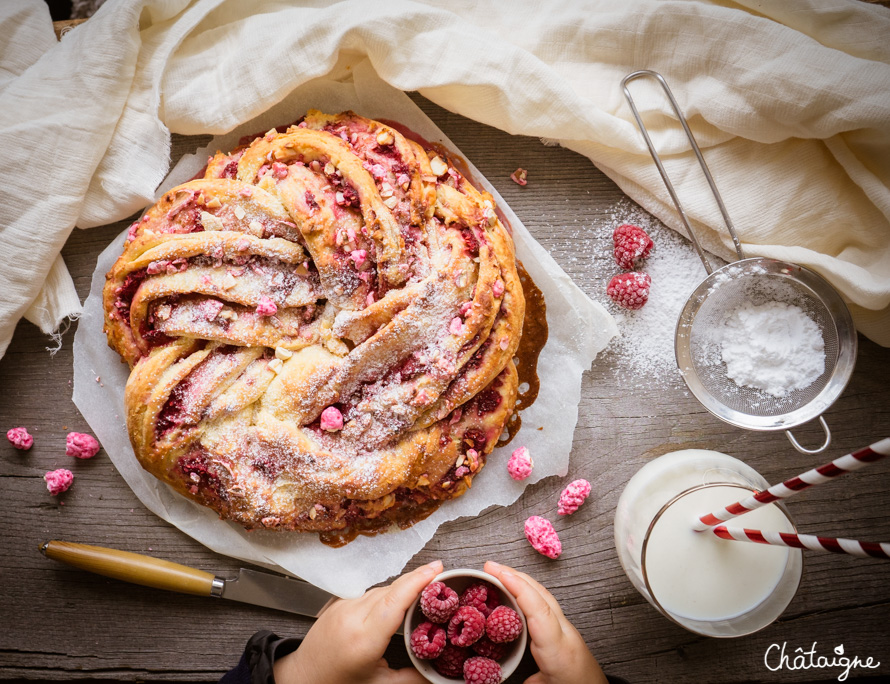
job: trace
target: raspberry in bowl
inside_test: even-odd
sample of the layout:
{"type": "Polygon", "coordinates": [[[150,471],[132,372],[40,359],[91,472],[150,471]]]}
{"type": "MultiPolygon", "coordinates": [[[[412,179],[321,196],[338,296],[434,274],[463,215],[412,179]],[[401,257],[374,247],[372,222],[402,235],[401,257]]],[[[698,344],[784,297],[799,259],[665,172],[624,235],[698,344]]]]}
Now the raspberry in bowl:
{"type": "Polygon", "coordinates": [[[406,648],[413,665],[431,684],[450,684],[467,681],[482,684],[498,684],[508,678],[518,666],[526,649],[527,631],[525,618],[514,598],[496,578],[484,572],[470,569],[456,569],[439,574],[423,591],[406,614],[404,628],[406,648]]]}

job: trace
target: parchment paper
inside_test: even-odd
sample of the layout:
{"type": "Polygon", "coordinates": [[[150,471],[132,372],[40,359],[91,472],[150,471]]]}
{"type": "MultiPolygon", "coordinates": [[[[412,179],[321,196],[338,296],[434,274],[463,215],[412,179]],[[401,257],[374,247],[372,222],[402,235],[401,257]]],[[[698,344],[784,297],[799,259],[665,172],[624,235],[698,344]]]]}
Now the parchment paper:
{"type": "MultiPolygon", "coordinates": [[[[611,316],[582,292],[531,235],[478,170],[468,163],[475,181],[491,193],[512,228],[517,255],[545,297],[550,334],[539,360],[540,391],[536,402],[522,413],[522,427],[510,446],[496,449],[466,495],[443,504],[435,513],[407,530],[370,537],[361,536],[341,549],[322,545],[315,534],[262,531],[247,532],[236,524],[220,520],[215,512],[186,499],[142,469],[135,457],[126,431],[123,397],[129,369],[107,345],[104,333],[101,296],[106,274],[122,251],[126,230],[100,255],[74,341],[74,400],[125,481],[148,509],[216,552],[300,577],[342,598],[360,595],[365,589],[400,572],[410,558],[428,542],[442,523],[466,516],[475,516],[491,506],[512,504],[530,483],[566,473],[579,406],[581,374],[618,331],[611,316]],[[505,465],[511,451],[522,444],[529,448],[536,466],[530,478],[520,483],[509,478],[505,465]]],[[[428,140],[460,152],[404,93],[381,81],[367,61],[357,66],[349,83],[318,79],[306,84],[270,110],[228,134],[216,137],[207,147],[181,159],[158,190],[158,195],[194,176],[214,151],[234,148],[241,136],[291,122],[313,107],[332,114],[349,108],[371,118],[384,118],[399,121],[428,140]]],[[[522,536],[520,528],[510,533],[522,536]]]]}

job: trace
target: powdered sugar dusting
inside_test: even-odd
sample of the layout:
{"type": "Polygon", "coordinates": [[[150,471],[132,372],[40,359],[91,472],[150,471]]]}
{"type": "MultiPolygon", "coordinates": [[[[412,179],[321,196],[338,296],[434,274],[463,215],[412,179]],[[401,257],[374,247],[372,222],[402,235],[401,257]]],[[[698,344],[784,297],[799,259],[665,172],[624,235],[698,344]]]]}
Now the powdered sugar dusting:
{"type": "MultiPolygon", "coordinates": [[[[676,323],[686,301],[707,274],[692,244],[637,206],[624,200],[613,207],[611,221],[597,229],[610,236],[615,228],[624,223],[631,223],[644,229],[656,244],[649,258],[638,269],[651,275],[651,285],[648,302],[639,310],[631,311],[621,308],[609,299],[605,291],[605,282],[622,270],[610,259],[611,270],[604,278],[602,290],[595,296],[614,316],[619,328],[619,336],[615,337],[604,356],[604,363],[612,365],[619,375],[632,375],[636,386],[652,388],[684,386],[675,358],[674,343],[676,323]]],[[[710,257],[716,265],[720,260],[710,257]]]]}

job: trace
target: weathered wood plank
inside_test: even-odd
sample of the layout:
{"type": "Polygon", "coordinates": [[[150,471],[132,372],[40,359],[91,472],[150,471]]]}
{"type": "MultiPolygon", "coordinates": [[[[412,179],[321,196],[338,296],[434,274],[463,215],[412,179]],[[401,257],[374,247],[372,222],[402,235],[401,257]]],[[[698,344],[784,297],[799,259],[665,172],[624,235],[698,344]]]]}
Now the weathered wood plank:
{"type": "MultiPolygon", "coordinates": [[[[808,554],[802,587],[782,621],[754,636],[726,641],[697,638],[658,615],[635,591],[622,572],[613,548],[612,523],[616,501],[629,477],[653,456],[691,445],[722,450],[746,460],[769,480],[778,481],[815,463],[791,450],[782,435],[741,432],[714,419],[680,388],[653,390],[619,374],[608,364],[596,363],[584,380],[569,477],[585,477],[593,483],[594,496],[575,516],[557,522],[566,551],[556,563],[535,554],[521,535],[526,516],[551,512],[563,482],[556,477],[531,487],[514,506],[445,525],[408,567],[442,557],[449,567],[478,567],[489,557],[531,572],[553,592],[608,672],[635,682],[809,681],[838,676],[834,671],[769,672],[762,662],[767,646],[785,641],[793,648],[818,642],[822,653],[843,642],[849,655],[872,656],[888,665],[855,675],[890,673],[887,626],[890,615],[890,563],[808,554]]],[[[246,639],[260,627],[302,636],[311,621],[268,610],[175,595],[95,577],[46,560],[36,551],[40,541],[59,538],[142,552],[225,574],[240,565],[203,547],[146,511],[103,455],[76,465],[77,484],[59,503],[46,496],[42,474],[71,462],[64,455],[65,432],[88,428],[70,400],[73,326],[55,358],[46,353],[47,339],[24,321],[0,366],[0,428],[27,424],[37,441],[30,453],[17,452],[0,439],[0,545],[0,609],[9,628],[0,630],[0,679],[99,679],[133,681],[211,681],[236,662],[246,639]]],[[[590,229],[608,224],[622,192],[584,158],[560,148],[545,147],[534,139],[512,136],[454,115],[418,97],[414,98],[490,180],[530,230],[585,292],[602,301],[602,266],[611,259],[607,233],[590,229]],[[508,179],[516,167],[529,169],[529,185],[521,189],[508,179]]],[[[890,464],[885,463],[798,496],[789,506],[802,530],[870,539],[890,539],[890,464]]],[[[836,456],[890,432],[890,353],[863,339],[857,369],[846,393],[829,412],[836,456]]],[[[63,253],[81,297],[85,297],[97,255],[127,223],[74,233],[63,253]]],[[[207,141],[175,137],[174,158],[207,141]]],[[[386,655],[392,663],[408,664],[401,643],[396,639],[386,655]]],[[[819,440],[817,428],[801,429],[802,440],[819,440]]],[[[527,662],[516,681],[534,668],[527,662]]]]}

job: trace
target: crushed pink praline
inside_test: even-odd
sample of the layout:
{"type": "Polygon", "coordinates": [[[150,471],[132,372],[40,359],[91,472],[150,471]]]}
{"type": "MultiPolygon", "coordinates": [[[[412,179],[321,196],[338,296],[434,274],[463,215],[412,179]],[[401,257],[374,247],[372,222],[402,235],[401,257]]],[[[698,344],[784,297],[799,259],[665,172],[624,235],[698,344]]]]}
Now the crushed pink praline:
{"type": "Polygon", "coordinates": [[[504,294],[505,290],[505,283],[499,279],[493,284],[492,289],[493,295],[496,297],[500,297],[504,294]]]}
{"type": "Polygon", "coordinates": [[[551,559],[557,559],[560,555],[562,551],[562,547],[561,542],[551,522],[548,520],[539,516],[531,516],[526,521],[524,530],[526,537],[535,550],[551,559]]]}
{"type": "Polygon", "coordinates": [[[286,165],[280,162],[273,162],[271,169],[273,177],[280,180],[286,178],[288,174],[288,169],[286,165]]]}
{"type": "Polygon", "coordinates": [[[342,429],[344,424],[342,414],[339,409],[333,406],[329,406],[322,412],[320,420],[320,428],[326,431],[338,431],[342,429]]]}
{"type": "Polygon", "coordinates": [[[257,314],[264,316],[274,316],[277,312],[277,305],[267,296],[261,297],[256,309],[257,314]]]}
{"type": "Polygon", "coordinates": [[[450,323],[449,328],[450,333],[454,335],[460,335],[463,333],[464,329],[463,321],[458,317],[454,317],[450,323]]]}
{"type": "Polygon", "coordinates": [[[65,469],[58,469],[56,470],[47,472],[44,476],[48,491],[51,495],[56,496],[68,490],[73,482],[74,477],[72,471],[65,469]]]}
{"type": "Polygon", "coordinates": [[[100,444],[93,436],[84,433],[70,432],[66,438],[66,455],[81,459],[89,459],[96,455],[100,449],[100,444]]]}
{"type": "Polygon", "coordinates": [[[533,469],[533,461],[526,446],[522,446],[513,451],[507,465],[509,475],[515,480],[520,481],[529,477],[533,469]]]}
{"type": "Polygon", "coordinates": [[[591,485],[586,479],[578,479],[567,485],[560,496],[558,504],[558,514],[562,516],[569,515],[577,511],[589,495],[591,491],[591,485]]]}
{"type": "Polygon", "coordinates": [[[30,435],[25,427],[16,427],[7,431],[7,438],[14,447],[21,450],[29,450],[33,444],[33,437],[30,435]]]}

